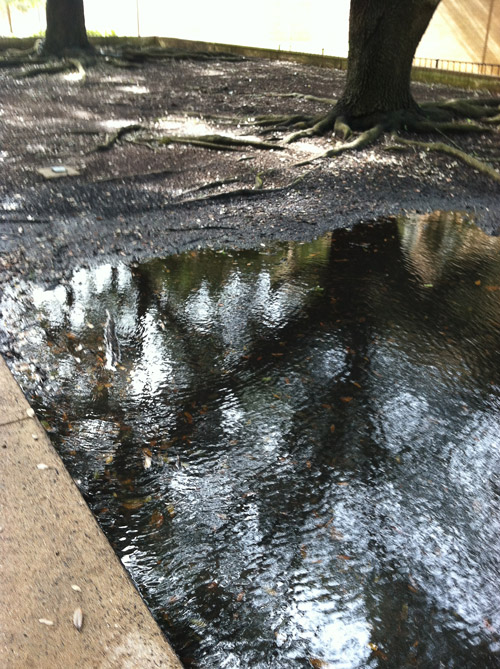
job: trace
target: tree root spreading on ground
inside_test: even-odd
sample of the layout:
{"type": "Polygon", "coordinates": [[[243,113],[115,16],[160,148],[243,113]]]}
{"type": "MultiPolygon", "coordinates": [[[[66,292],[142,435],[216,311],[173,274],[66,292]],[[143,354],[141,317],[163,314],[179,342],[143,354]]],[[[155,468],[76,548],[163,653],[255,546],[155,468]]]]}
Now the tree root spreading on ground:
{"type": "Polygon", "coordinates": [[[220,150],[237,150],[250,147],[262,150],[275,150],[282,151],[285,147],[279,144],[235,137],[231,137],[223,135],[178,136],[167,135],[159,138],[153,138],[153,141],[157,142],[161,145],[178,144],[186,144],[220,150]]]}
{"type": "MultiPolygon", "coordinates": [[[[427,142],[407,139],[396,135],[394,138],[400,145],[419,148],[428,151],[444,153],[458,159],[477,170],[500,183],[500,173],[485,162],[475,157],[468,153],[443,142],[427,142]]],[[[402,148],[396,144],[396,146],[389,146],[385,148],[388,150],[397,150],[402,148]]]]}
{"type": "Polygon", "coordinates": [[[40,60],[39,63],[31,67],[23,69],[15,74],[18,78],[32,78],[36,76],[58,74],[71,72],[77,70],[79,77],[79,81],[83,82],[86,77],[86,72],[80,59],[74,58],[64,58],[66,59],[55,61],[46,61],[40,60]]]}
{"type": "Polygon", "coordinates": [[[129,124],[131,125],[123,126],[115,132],[108,136],[104,142],[98,145],[93,149],[89,152],[99,151],[100,152],[109,150],[121,139],[126,135],[130,133],[135,132],[146,129],[145,127],[139,124],[129,124]]]}
{"type": "MultiPolygon", "coordinates": [[[[498,132],[500,124],[500,98],[489,97],[456,99],[427,103],[415,110],[404,110],[390,114],[374,115],[372,119],[351,119],[334,100],[297,92],[285,93],[263,93],[262,96],[293,98],[330,105],[330,111],[324,115],[313,116],[300,113],[289,115],[269,115],[245,120],[214,115],[213,119],[221,122],[260,126],[262,133],[292,130],[281,142],[268,142],[221,135],[180,136],[176,135],[153,136],[150,129],[141,124],[131,124],[118,129],[91,151],[108,151],[122,139],[154,149],[173,144],[181,144],[221,151],[237,151],[247,148],[282,151],[290,144],[300,139],[324,135],[330,132],[344,139],[320,155],[294,164],[295,167],[305,166],[322,159],[334,157],[346,152],[360,150],[373,144],[384,134],[390,132],[395,143],[386,150],[399,150],[411,147],[448,154],[500,183],[500,173],[486,162],[464,151],[452,143],[412,140],[393,134],[404,131],[429,135],[437,133],[445,136],[452,133],[463,134],[473,133],[482,134],[498,132]],[[142,131],[149,132],[148,136],[129,136],[142,131]]],[[[125,44],[120,50],[108,53],[98,53],[88,58],[67,57],[57,60],[45,58],[38,53],[39,45],[24,51],[10,51],[0,58],[0,67],[28,66],[13,75],[21,78],[77,71],[80,82],[86,78],[85,65],[101,60],[119,67],[132,67],[137,63],[165,59],[222,60],[243,60],[231,54],[181,51],[162,47],[161,43],[139,47],[125,44]]],[[[263,183],[263,172],[256,175],[254,188],[245,188],[183,201],[184,202],[240,196],[250,196],[287,190],[303,180],[312,169],[284,186],[265,189],[263,183]]],[[[188,192],[195,192],[234,183],[238,178],[229,178],[203,185],[188,192]]],[[[105,177],[101,181],[124,178],[145,177],[166,174],[168,169],[152,173],[105,177]]],[[[196,112],[188,111],[185,115],[196,116],[196,112]]],[[[490,158],[491,162],[499,162],[496,158],[490,158]]],[[[203,118],[212,118],[206,115],[199,115],[203,118]]]]}
{"type": "MultiPolygon", "coordinates": [[[[334,134],[344,139],[320,155],[292,164],[294,168],[310,165],[324,159],[332,158],[347,152],[361,150],[373,144],[385,133],[390,132],[395,143],[386,150],[400,150],[411,147],[448,154],[500,183],[500,172],[486,162],[464,151],[449,138],[445,133],[490,133],[498,131],[492,120],[499,116],[500,99],[487,98],[467,100],[453,100],[430,104],[422,107],[419,113],[402,111],[383,117],[379,115],[378,121],[359,132],[346,116],[335,111],[335,107],[324,117],[307,117],[303,115],[261,117],[254,122],[264,128],[285,128],[310,125],[282,139],[281,143],[256,140],[224,135],[152,135],[150,129],[140,124],[131,124],[120,128],[93,150],[106,152],[122,139],[154,149],[174,144],[181,144],[221,151],[238,151],[246,148],[283,151],[290,144],[300,138],[321,135],[333,130],[334,134]],[[430,135],[438,133],[446,138],[448,142],[417,141],[403,138],[397,132],[403,130],[430,135]],[[469,114],[465,121],[457,119],[459,114],[469,114]],[[140,135],[141,131],[149,131],[148,135],[140,135]]],[[[282,187],[264,188],[265,171],[257,173],[254,178],[254,186],[186,199],[187,195],[239,182],[239,178],[233,177],[204,184],[184,193],[178,203],[184,203],[226,199],[237,197],[253,197],[257,195],[281,192],[294,187],[313,171],[314,167],[282,187]]],[[[166,174],[170,170],[160,170],[155,173],[107,177],[103,181],[126,178],[156,176],[166,174]]],[[[294,97],[302,94],[288,94],[294,97]]]]}
{"type": "Polygon", "coordinates": [[[255,97],[272,97],[293,98],[325,104],[331,105],[332,106],[336,104],[336,100],[331,98],[318,97],[313,95],[296,92],[285,93],[271,92],[267,92],[258,95],[255,97]]]}
{"type": "MultiPolygon", "coordinates": [[[[431,135],[437,133],[444,136],[453,133],[461,134],[468,133],[484,134],[498,132],[495,125],[500,124],[500,98],[483,98],[457,99],[425,104],[415,110],[405,110],[384,114],[376,114],[370,119],[349,119],[340,107],[334,107],[325,115],[320,117],[299,115],[260,117],[255,122],[268,132],[274,121],[274,129],[295,128],[294,132],[283,139],[285,145],[306,137],[320,136],[333,131],[334,135],[341,136],[344,140],[322,154],[296,164],[298,166],[310,164],[317,160],[337,156],[345,152],[363,149],[375,143],[384,133],[406,131],[431,135]],[[346,142],[358,130],[362,130],[353,140],[346,142]]],[[[448,138],[451,144],[443,142],[418,142],[397,136],[398,150],[405,146],[412,146],[451,155],[496,181],[500,181],[500,173],[487,163],[462,150],[448,138]]]]}
{"type": "Polygon", "coordinates": [[[276,172],[275,168],[258,173],[255,178],[256,183],[254,188],[243,188],[230,191],[226,191],[204,196],[186,199],[183,197],[187,194],[201,190],[205,190],[229,183],[233,183],[239,179],[220,180],[208,183],[184,193],[181,197],[175,204],[186,204],[213,201],[227,200],[237,197],[252,197],[285,192],[294,188],[311,174],[319,169],[319,165],[312,168],[306,171],[291,181],[282,186],[263,188],[263,176],[270,173],[276,172]]]}
{"type": "MultiPolygon", "coordinates": [[[[246,60],[242,56],[221,52],[188,51],[165,47],[161,46],[161,39],[153,38],[152,45],[139,46],[127,44],[111,51],[97,50],[90,53],[82,51],[81,59],[91,64],[103,61],[115,67],[130,69],[141,63],[163,60],[198,60],[207,61],[212,60],[235,61],[246,60]]],[[[33,77],[45,74],[58,74],[68,70],[68,62],[75,55],[74,51],[59,59],[43,54],[43,48],[41,40],[36,40],[34,46],[26,50],[14,49],[9,49],[0,55],[0,68],[24,67],[26,68],[14,75],[20,77],[33,77]]]]}
{"type": "MultiPolygon", "coordinates": [[[[175,144],[181,144],[222,151],[236,151],[248,148],[253,148],[261,150],[283,151],[286,147],[280,144],[232,136],[213,134],[215,135],[169,135],[155,136],[150,134],[146,136],[139,136],[128,140],[134,143],[144,145],[150,148],[175,144]]],[[[130,124],[120,128],[91,150],[91,152],[100,151],[109,151],[120,140],[133,133],[149,130],[143,124],[130,124]]]]}

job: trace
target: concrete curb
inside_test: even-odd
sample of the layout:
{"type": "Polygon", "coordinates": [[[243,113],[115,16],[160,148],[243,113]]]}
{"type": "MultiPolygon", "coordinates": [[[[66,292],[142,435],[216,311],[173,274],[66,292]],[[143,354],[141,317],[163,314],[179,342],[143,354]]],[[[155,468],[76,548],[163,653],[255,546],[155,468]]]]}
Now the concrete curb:
{"type": "Polygon", "coordinates": [[[178,669],[182,666],[162,634],[98,525],[4,362],[0,357],[0,666],[9,669],[140,669],[159,668],[178,669]],[[79,631],[80,613],[83,621],[79,631]]]}

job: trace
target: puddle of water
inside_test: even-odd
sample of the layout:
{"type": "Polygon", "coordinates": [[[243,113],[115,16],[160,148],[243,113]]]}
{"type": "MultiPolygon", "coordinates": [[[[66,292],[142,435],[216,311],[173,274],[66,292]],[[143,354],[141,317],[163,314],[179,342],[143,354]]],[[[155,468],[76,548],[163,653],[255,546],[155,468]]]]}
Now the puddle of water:
{"type": "Polygon", "coordinates": [[[186,665],[208,668],[267,667],[456,667],[500,667],[500,597],[499,592],[500,496],[500,244],[455,214],[388,222],[337,231],[309,244],[281,244],[258,251],[195,252],[134,266],[109,266],[77,272],[70,283],[47,291],[35,286],[13,287],[4,296],[2,312],[17,334],[17,376],[35,401],[41,418],[131,576],[186,665]]]}

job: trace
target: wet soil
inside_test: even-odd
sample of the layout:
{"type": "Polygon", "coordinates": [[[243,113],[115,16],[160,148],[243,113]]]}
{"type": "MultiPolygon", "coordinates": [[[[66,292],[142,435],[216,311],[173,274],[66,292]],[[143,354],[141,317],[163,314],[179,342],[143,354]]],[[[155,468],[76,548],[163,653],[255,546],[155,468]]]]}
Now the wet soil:
{"type": "MultiPolygon", "coordinates": [[[[92,265],[105,259],[139,260],[199,246],[255,246],[273,238],[294,239],[315,237],[328,230],[398,213],[443,210],[467,211],[489,233],[498,234],[500,185],[451,158],[412,149],[398,154],[386,150],[390,138],[371,148],[322,161],[293,188],[252,195],[195,200],[242,188],[253,189],[258,172],[273,170],[263,176],[263,189],[282,187],[311,169],[294,165],[326,150],[334,140],[330,137],[299,142],[282,151],[247,148],[225,152],[184,145],[152,146],[130,141],[141,137],[128,134],[107,151],[94,150],[109,134],[128,124],[142,124],[142,136],[216,134],[259,138],[259,130],[251,121],[261,114],[320,113],[329,109],[329,104],[285,95],[295,93],[332,98],[339,95],[344,83],[345,72],[286,62],[246,59],[231,61],[216,58],[209,60],[175,60],[121,69],[102,63],[88,70],[84,81],[64,74],[23,79],[8,70],[0,70],[2,138],[0,150],[0,282],[19,275],[51,282],[67,278],[75,266],[92,265]],[[79,176],[47,180],[36,170],[60,164],[78,169],[79,176]],[[195,190],[207,183],[235,178],[235,182],[201,191],[195,190]]],[[[500,138],[488,135],[451,137],[453,144],[492,160],[500,156],[500,138]]],[[[436,85],[414,84],[414,95],[419,100],[485,95],[436,85]]],[[[286,133],[274,133],[264,139],[278,142],[286,133]]]]}

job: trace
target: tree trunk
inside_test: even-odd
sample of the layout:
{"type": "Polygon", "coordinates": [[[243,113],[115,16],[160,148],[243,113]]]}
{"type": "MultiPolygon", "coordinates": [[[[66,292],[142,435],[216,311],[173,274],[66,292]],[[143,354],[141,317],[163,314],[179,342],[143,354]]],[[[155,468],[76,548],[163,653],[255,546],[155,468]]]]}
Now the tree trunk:
{"type": "Polygon", "coordinates": [[[43,52],[47,55],[62,56],[81,51],[92,51],[92,47],[88,41],[85,24],[83,0],[47,0],[46,9],[47,27],[43,52]]]}
{"type": "Polygon", "coordinates": [[[368,123],[375,118],[402,110],[418,110],[410,91],[410,79],[412,63],[416,49],[438,5],[441,0],[351,0],[350,11],[348,69],[346,86],[337,106],[337,110],[351,122],[358,120],[358,125],[363,125],[363,118],[368,123]]]}

